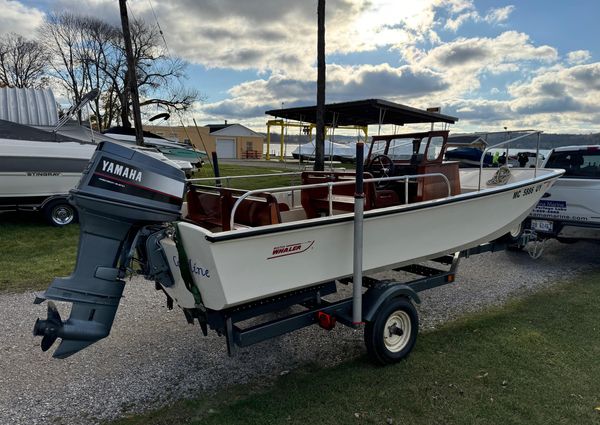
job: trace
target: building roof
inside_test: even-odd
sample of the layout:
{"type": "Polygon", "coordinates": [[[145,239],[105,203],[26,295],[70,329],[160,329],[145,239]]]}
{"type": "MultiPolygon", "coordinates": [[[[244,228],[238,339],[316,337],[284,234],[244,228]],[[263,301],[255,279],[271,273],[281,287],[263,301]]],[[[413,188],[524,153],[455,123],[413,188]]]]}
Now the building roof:
{"type": "Polygon", "coordinates": [[[229,124],[225,125],[216,125],[206,126],[210,128],[210,134],[214,136],[241,137],[263,137],[262,135],[257,133],[250,129],[240,124],[229,124]]]}
{"type": "Polygon", "coordinates": [[[230,126],[234,124],[208,124],[204,126],[209,129],[209,131],[210,133],[221,130],[230,126]]]}
{"type": "Polygon", "coordinates": [[[48,89],[14,88],[0,88],[0,119],[26,125],[53,126],[57,124],[58,120],[58,108],[52,90],[48,89]]]}
{"type": "MultiPolygon", "coordinates": [[[[325,126],[332,126],[364,126],[376,124],[389,124],[400,125],[416,123],[432,123],[436,122],[455,123],[458,118],[438,113],[427,111],[380,99],[368,99],[348,102],[325,104],[325,126]]],[[[316,106],[306,106],[291,108],[279,109],[267,111],[266,114],[281,118],[316,124],[316,106]]]]}

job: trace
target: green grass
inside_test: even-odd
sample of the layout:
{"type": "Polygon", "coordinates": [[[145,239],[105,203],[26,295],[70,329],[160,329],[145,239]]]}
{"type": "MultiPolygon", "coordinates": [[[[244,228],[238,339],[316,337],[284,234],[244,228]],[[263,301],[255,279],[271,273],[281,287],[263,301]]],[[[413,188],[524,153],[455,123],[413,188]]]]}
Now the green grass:
{"type": "MultiPolygon", "coordinates": [[[[272,177],[260,177],[248,179],[236,179],[226,180],[222,183],[228,187],[251,190],[255,189],[296,185],[300,184],[300,179],[296,176],[274,176],[272,177]]],[[[266,167],[260,167],[246,166],[231,164],[219,164],[220,172],[221,176],[231,176],[282,173],[280,172],[299,172],[296,168],[290,167],[283,169],[281,164],[276,163],[272,166],[266,167]]],[[[205,166],[197,172],[194,177],[199,178],[210,177],[214,176],[214,172],[210,166],[205,166]]],[[[213,181],[198,183],[199,184],[214,185],[213,181]]]]}
{"type": "Polygon", "coordinates": [[[420,336],[414,351],[408,359],[394,366],[376,367],[363,358],[328,369],[308,367],[277,379],[274,383],[223,390],[215,395],[203,395],[196,400],[176,402],[173,406],[140,416],[134,416],[118,421],[115,425],[156,424],[353,424],[600,424],[600,369],[597,362],[600,357],[600,327],[598,323],[600,299],[600,274],[578,282],[549,290],[503,308],[459,320],[440,329],[420,336]]]}
{"type": "Polygon", "coordinates": [[[75,224],[61,228],[52,227],[45,223],[40,214],[32,213],[12,213],[0,215],[0,280],[0,293],[45,289],[55,276],[66,276],[72,272],[75,262],[79,232],[79,226],[75,224]]]}
{"type": "MultiPolygon", "coordinates": [[[[45,289],[54,277],[70,275],[75,264],[79,231],[79,225],[71,225],[64,228],[57,228],[47,225],[39,213],[9,213],[0,215],[0,275],[0,293],[45,289]]],[[[283,176],[238,180],[231,180],[231,187],[250,189],[292,185],[299,183],[299,179],[293,176],[283,176]]],[[[284,171],[279,163],[266,167],[253,167],[225,164],[221,165],[221,175],[267,174],[284,171]]],[[[214,176],[210,167],[205,167],[197,172],[197,177],[214,176]]],[[[206,184],[213,185],[212,181],[206,184]]]]}

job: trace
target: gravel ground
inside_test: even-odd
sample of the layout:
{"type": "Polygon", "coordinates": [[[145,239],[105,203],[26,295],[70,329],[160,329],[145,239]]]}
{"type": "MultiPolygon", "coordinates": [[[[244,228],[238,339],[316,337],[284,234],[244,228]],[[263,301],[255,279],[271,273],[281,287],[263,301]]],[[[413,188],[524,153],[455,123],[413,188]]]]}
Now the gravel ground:
{"type": "MultiPolygon", "coordinates": [[[[0,346],[0,424],[90,424],[149,408],[157,408],[179,398],[199,396],[205,391],[265,378],[273,378],[284,372],[310,362],[328,365],[364,354],[361,332],[340,326],[332,333],[313,327],[241,350],[236,358],[227,358],[224,340],[211,333],[206,337],[201,336],[200,327],[187,325],[181,312],[176,309],[169,311],[160,292],[154,291],[151,283],[138,278],[129,281],[110,337],[65,360],[55,360],[39,349],[40,339],[32,337],[31,330],[36,317],[45,316],[45,306],[34,306],[32,293],[0,296],[0,322],[4,328],[0,346]]],[[[600,269],[599,257],[600,245],[584,243],[564,245],[551,241],[541,259],[534,261],[525,253],[507,252],[480,255],[462,260],[456,284],[421,293],[423,302],[419,308],[422,328],[430,329],[456,317],[502,303],[511,298],[524,295],[587,271],[600,269]]],[[[379,277],[390,277],[388,272],[379,277]]]]}

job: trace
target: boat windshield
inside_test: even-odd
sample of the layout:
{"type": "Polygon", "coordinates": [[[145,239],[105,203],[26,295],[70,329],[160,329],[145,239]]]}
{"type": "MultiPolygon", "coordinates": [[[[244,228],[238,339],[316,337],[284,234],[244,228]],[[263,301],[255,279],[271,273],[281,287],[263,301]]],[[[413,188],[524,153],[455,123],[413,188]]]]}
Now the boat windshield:
{"type": "Polygon", "coordinates": [[[429,145],[427,153],[427,160],[436,160],[441,153],[444,142],[444,138],[441,136],[432,136],[429,142],[429,145]]]}
{"type": "Polygon", "coordinates": [[[387,156],[394,160],[410,160],[413,153],[413,138],[399,138],[390,140],[387,156]]]}

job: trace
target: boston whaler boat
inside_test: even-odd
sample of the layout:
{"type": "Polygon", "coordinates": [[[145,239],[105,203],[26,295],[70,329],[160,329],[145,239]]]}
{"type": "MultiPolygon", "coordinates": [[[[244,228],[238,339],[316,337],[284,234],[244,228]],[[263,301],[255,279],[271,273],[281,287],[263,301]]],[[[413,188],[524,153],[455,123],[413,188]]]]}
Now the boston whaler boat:
{"type": "MultiPolygon", "coordinates": [[[[419,323],[412,301],[419,302],[417,291],[453,282],[458,253],[507,236],[525,217],[564,170],[538,169],[459,169],[457,162],[443,162],[449,131],[430,131],[373,137],[372,147],[386,145],[382,154],[368,154],[363,175],[363,144],[358,143],[356,172],[302,172],[302,186],[249,191],[202,185],[200,181],[186,181],[181,173],[145,155],[111,143],[101,143],[77,188],[70,193],[80,212],[82,225],[76,269],[70,277],[55,279],[46,292],[35,301],[53,300],[73,302],[70,318],[63,322],[52,302],[48,307],[48,319],[35,322],[34,334],[43,336],[42,348],[47,351],[57,338],[63,338],[53,357],[65,358],[109,334],[125,283],[122,279],[133,257],[141,264],[141,273],[155,282],[167,295],[168,306],[177,303],[190,323],[197,320],[206,334],[208,327],[226,336],[229,351],[312,324],[330,329],[338,322],[352,326],[365,325],[365,341],[370,355],[380,363],[391,363],[408,355],[415,342],[419,323]],[[409,284],[377,280],[361,275],[387,269],[418,270],[428,277],[409,284]],[[305,311],[242,329],[241,321],[298,304],[305,311]],[[449,273],[433,276],[429,267],[411,265],[430,259],[454,266],[449,273]],[[353,297],[329,302],[325,296],[335,293],[339,282],[352,283],[353,297]],[[412,155],[398,160],[387,155],[393,144],[411,142],[412,155]]],[[[378,122],[398,124],[443,122],[452,124],[456,118],[378,100],[370,100],[326,105],[326,110],[339,124],[366,125],[378,122]]],[[[269,111],[271,115],[311,122],[315,107],[269,111]]]]}

